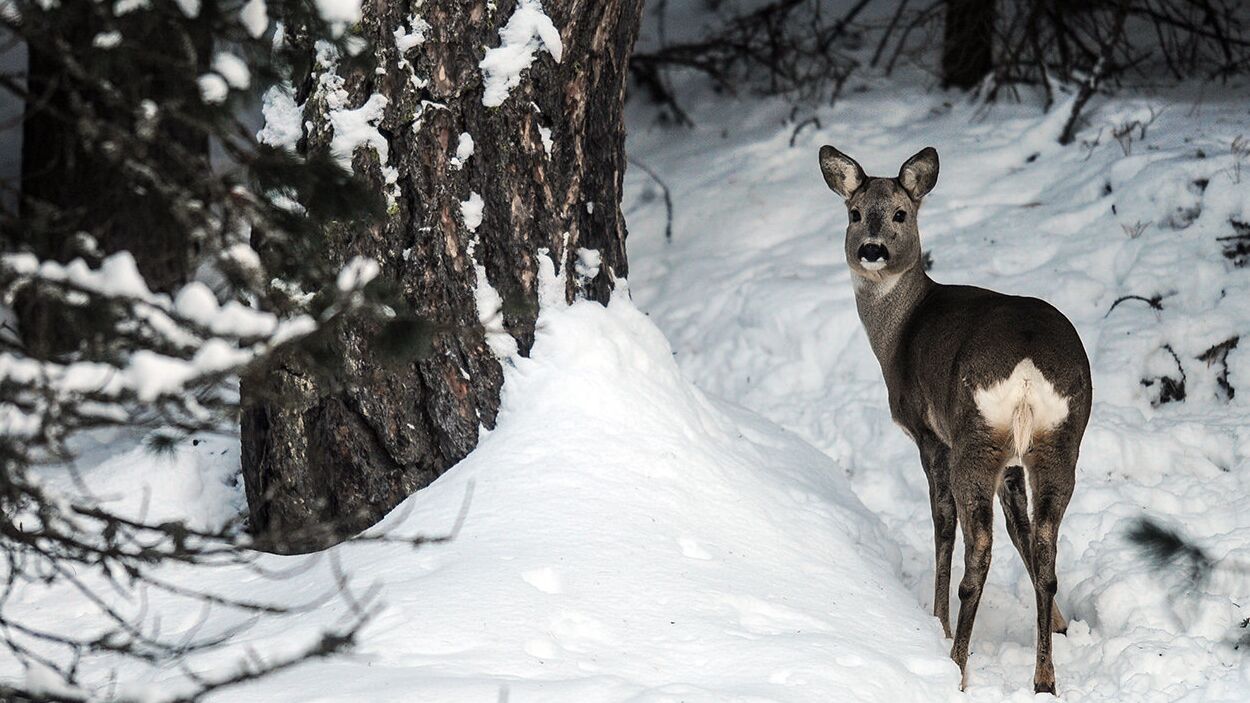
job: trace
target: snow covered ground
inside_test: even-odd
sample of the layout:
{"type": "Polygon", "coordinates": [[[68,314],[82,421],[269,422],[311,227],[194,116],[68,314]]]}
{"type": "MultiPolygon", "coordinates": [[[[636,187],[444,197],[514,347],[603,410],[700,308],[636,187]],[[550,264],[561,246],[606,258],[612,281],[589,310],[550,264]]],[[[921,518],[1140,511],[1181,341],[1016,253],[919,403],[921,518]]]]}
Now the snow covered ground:
{"type": "MultiPolygon", "coordinates": [[[[467,518],[454,542],[417,549],[389,544],[346,545],[328,556],[263,557],[260,566],[289,575],[266,579],[236,567],[199,572],[172,569],[164,578],[229,597],[298,605],[335,591],[334,568],[351,575],[358,594],[377,588],[384,604],[352,656],[313,664],[216,697],[224,701],[548,701],[764,701],[768,700],[927,701],[952,699],[958,681],[937,627],[894,573],[900,555],[881,525],[856,499],[840,467],[804,441],[749,412],[710,398],[682,378],[665,338],[624,295],[607,308],[591,303],[547,306],[532,357],[511,363],[498,426],[470,457],[396,510],[377,530],[394,535],[446,534],[469,494],[467,518]]],[[[197,510],[192,524],[208,528],[229,518],[239,493],[229,488],[239,456],[230,441],[205,442],[163,459],[113,441],[88,449],[81,462],[86,483],[115,510],[160,521],[179,509],[197,510]]],[[[309,614],[260,620],[223,653],[191,658],[197,672],[229,667],[249,648],[269,656],[293,650],[348,614],[346,602],[334,597],[309,614]]],[[[160,618],[164,632],[210,635],[243,623],[245,616],[218,608],[210,618],[168,593],[146,592],[143,599],[112,598],[112,607],[150,623],[160,618]]],[[[20,596],[33,625],[82,633],[100,625],[88,616],[93,608],[66,589],[30,590],[20,596]]],[[[175,668],[145,671],[123,668],[117,675],[135,691],[172,694],[182,677],[175,668]]]]}
{"type": "MultiPolygon", "coordinates": [[[[906,157],[931,144],[941,152],[942,172],[918,219],[934,279],[1047,298],[1075,321],[1094,368],[1095,404],[1078,471],[1078,486],[1061,531],[1058,602],[1073,622],[1067,637],[1056,637],[1055,656],[1061,698],[1073,701],[1247,700],[1250,664],[1227,644],[1249,613],[1245,579],[1226,579],[1205,593],[1177,593],[1125,546],[1124,530],[1135,517],[1149,515],[1186,531],[1219,557],[1245,558],[1250,540],[1250,350],[1245,341],[1221,362],[1199,359],[1209,348],[1250,330],[1250,269],[1236,267],[1219,239],[1250,230],[1250,177],[1231,149],[1233,138],[1250,133],[1250,93],[1245,87],[1130,97],[1098,104],[1076,145],[1061,147],[1055,142],[1067,110],[1042,114],[1037,104],[976,106],[956,96],[875,84],[818,115],[797,137],[782,105],[747,111],[700,96],[689,99],[697,126],[692,133],[634,126],[630,151],[669,183],[676,210],[672,243],[663,241],[664,210],[652,181],[640,172],[630,176],[631,284],[635,299],[669,338],[683,373],[702,389],[760,413],[804,438],[836,461],[860,499],[883,523],[900,556],[894,571],[918,602],[931,607],[933,555],[927,488],[915,448],[889,418],[884,383],[859,324],[841,246],[846,209],[820,178],[815,152],[827,142],[856,158],[873,175],[894,175],[906,157]],[[1158,404],[1162,375],[1185,380],[1185,401],[1158,404]],[[1121,125],[1158,119],[1123,144],[1111,135],[1121,125]],[[1161,311],[1140,300],[1115,301],[1125,295],[1160,296],[1161,311]],[[1235,394],[1231,399],[1217,380],[1223,371],[1235,394]]],[[[973,636],[968,697],[973,700],[1029,699],[1033,656],[1033,591],[999,517],[989,582],[973,636]]]]}
{"type": "MultiPolygon", "coordinates": [[[[916,451],[889,419],[883,383],[856,316],[840,243],[846,212],[818,175],[816,150],[830,142],[882,176],[926,144],[941,152],[942,174],[919,219],[935,278],[1045,297],[1073,318],[1093,359],[1096,401],[1059,550],[1060,604],[1073,623],[1054,644],[1060,698],[1069,701],[1243,701],[1250,695],[1250,665],[1228,643],[1249,613],[1245,580],[1220,579],[1204,593],[1177,593],[1124,545],[1125,525],[1144,514],[1182,528],[1218,557],[1250,558],[1250,340],[1213,363],[1197,358],[1213,346],[1250,330],[1250,268],[1237,268],[1220,240],[1250,221],[1250,162],[1239,173],[1230,142],[1250,130],[1250,88],[1142,95],[1095,103],[1090,125],[1069,148],[1054,141],[1067,111],[1043,114],[1036,103],[977,106],[918,84],[878,83],[856,90],[798,133],[779,101],[747,105],[710,95],[690,95],[693,130],[655,128],[648,108],[633,106],[629,151],[669,183],[676,207],[673,242],[664,241],[664,209],[654,183],[637,169],[627,176],[632,301],[621,295],[611,306],[545,304],[532,357],[509,362],[499,425],[469,458],[396,510],[378,529],[402,535],[445,533],[471,491],[468,514],[457,540],[416,550],[385,544],[345,545],[326,557],[262,557],[262,564],[289,573],[270,580],[236,569],[168,572],[167,579],[230,596],[302,604],[333,588],[336,561],[362,591],[375,586],[384,606],[351,656],[308,664],[213,701],[1032,701],[1033,593],[1001,524],[973,642],[966,695],[931,607],[932,547],[928,501],[916,451]],[[1185,400],[1159,404],[1163,376],[1184,380],[1185,400]],[[1164,111],[1128,145],[1110,133],[1164,111]]],[[[112,507],[157,519],[183,514],[202,527],[220,524],[240,509],[235,442],[211,439],[166,458],[150,456],[125,437],[90,448],[79,464],[95,494],[121,496],[112,507]]],[[[334,599],[307,614],[259,620],[226,652],[192,660],[197,671],[230,667],[247,648],[267,654],[293,650],[345,616],[346,604],[334,599]]],[[[152,593],[114,606],[160,620],[164,632],[223,632],[246,617],[218,608],[208,622],[173,596],[152,593]]],[[[63,591],[28,590],[18,596],[35,624],[89,632],[91,607],[63,591]]],[[[172,667],[117,673],[154,691],[175,691],[182,674],[172,667]]],[[[0,661],[0,676],[19,675],[15,662],[0,661]]]]}

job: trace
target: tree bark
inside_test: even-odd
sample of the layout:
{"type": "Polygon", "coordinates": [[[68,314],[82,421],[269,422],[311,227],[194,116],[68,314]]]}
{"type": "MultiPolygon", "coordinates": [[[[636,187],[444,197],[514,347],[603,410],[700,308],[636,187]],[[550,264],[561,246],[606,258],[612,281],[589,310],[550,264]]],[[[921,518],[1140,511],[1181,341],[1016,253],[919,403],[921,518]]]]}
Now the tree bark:
{"type": "Polygon", "coordinates": [[[945,0],[946,9],[942,58],[942,75],[944,87],[951,88],[970,89],[976,87],[983,78],[993,70],[993,36],[996,13],[995,0],[945,0]]]}
{"type": "MultiPolygon", "coordinates": [[[[541,49],[501,106],[485,106],[482,61],[486,48],[500,46],[500,30],[518,9],[516,0],[423,0],[366,2],[362,26],[384,71],[346,72],[343,86],[354,108],[377,92],[388,100],[379,130],[386,138],[394,186],[387,186],[374,149],[357,149],[354,163],[392,196],[387,220],[375,229],[331,232],[329,248],[343,262],[358,254],[376,259],[415,313],[439,326],[429,355],[397,365],[382,364],[375,326],[364,322],[336,330],[331,346],[342,367],[329,377],[294,357],[244,382],[243,469],[252,528],[269,549],[288,553],[316,549],[360,531],[471,452],[481,429],[494,427],[502,381],[502,365],[488,344],[474,293],[488,282],[502,297],[503,325],[525,355],[534,341],[541,267],[546,261],[561,279],[566,302],[581,297],[606,303],[618,277],[626,276],[625,223],[619,206],[625,166],[623,108],[628,59],[637,33],[642,0],[547,0],[542,7],[561,35],[562,61],[541,49]],[[466,225],[461,206],[475,194],[485,203],[480,226],[466,225]],[[407,35],[424,26],[424,40],[403,54],[396,46],[396,30],[407,35]],[[475,150],[463,164],[455,157],[462,133],[470,135],[475,150]],[[583,250],[596,250],[601,263],[596,271],[576,265],[583,250]]],[[[325,148],[333,134],[319,87],[328,81],[315,70],[305,85],[308,150],[325,148]]]]}

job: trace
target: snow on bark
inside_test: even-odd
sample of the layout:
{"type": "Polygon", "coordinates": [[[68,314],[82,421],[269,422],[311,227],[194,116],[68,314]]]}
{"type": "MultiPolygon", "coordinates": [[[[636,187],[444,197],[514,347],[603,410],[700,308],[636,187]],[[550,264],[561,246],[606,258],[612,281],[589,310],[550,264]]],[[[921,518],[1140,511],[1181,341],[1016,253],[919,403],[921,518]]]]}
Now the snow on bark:
{"type": "Polygon", "coordinates": [[[501,361],[517,354],[519,349],[516,340],[506,329],[503,311],[503,300],[497,291],[490,285],[485,267],[475,262],[476,285],[474,291],[474,296],[480,322],[484,328],[486,341],[493,355],[501,361]]]}
{"type": "MultiPolygon", "coordinates": [[[[354,520],[319,544],[289,545],[290,551],[315,549],[367,526],[416,489],[429,483],[475,446],[483,428],[493,428],[502,373],[499,355],[509,353],[511,335],[521,356],[529,352],[542,299],[565,302],[580,295],[605,303],[615,283],[604,273],[587,283],[574,275],[576,248],[589,247],[602,252],[602,269],[625,277],[624,224],[619,207],[623,157],[622,96],[642,1],[628,0],[554,4],[515,0],[483,15],[480,4],[453,0],[425,0],[421,3],[366,3],[359,29],[369,39],[378,69],[342,61],[332,51],[319,51],[311,74],[292,81],[312,80],[312,89],[303,111],[305,146],[310,154],[330,147],[330,112],[364,105],[375,91],[388,99],[377,129],[392,142],[385,167],[399,172],[387,221],[381,229],[331,241],[334,256],[368,255],[383,263],[383,276],[398,283],[413,312],[459,332],[434,336],[435,354],[396,368],[371,363],[373,343],[367,335],[346,329],[340,339],[346,362],[342,383],[328,384],[297,362],[284,365],[289,373],[244,385],[242,462],[252,524],[259,533],[280,535],[347,514],[354,520]],[[536,111],[561,142],[549,156],[539,135],[536,111]],[[483,104],[483,71],[490,73],[498,107],[483,104]],[[478,264],[501,302],[479,286],[478,264]],[[564,275],[559,279],[543,277],[553,259],[564,275]],[[474,258],[468,256],[475,228],[481,239],[474,258]],[[524,73],[535,58],[542,60],[541,74],[524,73]],[[581,205],[589,199],[599,204],[592,216],[581,205]]],[[[381,189],[387,189],[369,151],[356,151],[354,163],[381,189]]]]}
{"type": "Polygon", "coordinates": [[[455,156],[451,159],[450,164],[453,169],[460,169],[466,164],[469,158],[473,155],[475,146],[473,138],[469,133],[465,132],[460,135],[458,142],[455,156]]]}
{"type": "Polygon", "coordinates": [[[484,205],[484,201],[480,194],[472,192],[467,200],[461,203],[461,212],[466,227],[471,231],[476,231],[483,219],[484,205]]]}
{"type": "Polygon", "coordinates": [[[519,85],[523,71],[532,65],[536,52],[540,49],[547,51],[557,63],[561,62],[563,50],[560,34],[538,0],[521,0],[513,15],[499,33],[502,42],[500,47],[489,49],[479,65],[483,72],[484,86],[483,104],[489,107],[498,107],[506,100],[512,89],[519,85]]]}
{"type": "Polygon", "coordinates": [[[303,134],[303,105],[296,104],[294,89],[289,85],[275,85],[267,90],[262,99],[262,113],[265,119],[264,127],[257,133],[257,139],[262,143],[294,152],[303,134]]]}
{"type": "Polygon", "coordinates": [[[399,173],[393,168],[388,166],[389,154],[389,141],[378,131],[378,126],[383,119],[388,102],[387,97],[379,93],[373,93],[361,107],[353,109],[332,109],[328,116],[335,133],[330,145],[331,155],[347,170],[352,170],[355,151],[362,146],[373,148],[377,153],[384,177],[387,184],[395,184],[399,173]]]}
{"type": "Polygon", "coordinates": [[[393,34],[397,51],[402,55],[423,43],[430,28],[429,24],[421,18],[411,14],[408,20],[408,28],[402,27],[395,29],[393,34]]]}
{"type": "Polygon", "coordinates": [[[551,156],[554,145],[552,137],[552,130],[539,124],[538,129],[544,150],[545,154],[549,157],[551,156]]]}
{"type": "Polygon", "coordinates": [[[597,249],[580,248],[577,253],[577,257],[575,265],[575,269],[579,278],[590,280],[598,277],[603,258],[597,249]]]}

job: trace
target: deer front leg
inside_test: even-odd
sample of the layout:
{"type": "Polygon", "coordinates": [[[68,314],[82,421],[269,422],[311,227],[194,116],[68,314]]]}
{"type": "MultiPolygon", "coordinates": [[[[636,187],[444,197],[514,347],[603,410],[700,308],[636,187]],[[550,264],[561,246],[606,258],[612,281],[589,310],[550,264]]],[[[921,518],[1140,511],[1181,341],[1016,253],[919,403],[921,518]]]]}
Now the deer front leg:
{"type": "Polygon", "coordinates": [[[950,615],[949,611],[951,567],[957,522],[955,502],[951,490],[947,447],[934,436],[922,436],[918,443],[925,472],[928,479],[934,533],[935,567],[933,613],[940,622],[946,638],[951,638],[950,615]]]}

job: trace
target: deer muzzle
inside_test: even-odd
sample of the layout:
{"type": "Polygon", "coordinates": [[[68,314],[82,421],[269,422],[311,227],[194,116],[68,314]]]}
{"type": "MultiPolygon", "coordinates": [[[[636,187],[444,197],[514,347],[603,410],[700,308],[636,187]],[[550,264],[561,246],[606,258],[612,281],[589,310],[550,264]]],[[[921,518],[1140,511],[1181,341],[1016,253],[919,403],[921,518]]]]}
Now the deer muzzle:
{"type": "Polygon", "coordinates": [[[866,269],[875,271],[883,268],[887,265],[889,258],[889,251],[884,245],[877,243],[865,243],[858,248],[857,255],[861,264],[866,269]]]}

